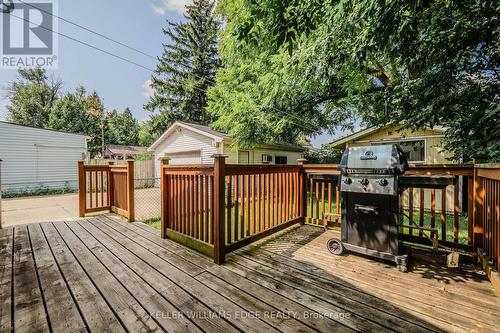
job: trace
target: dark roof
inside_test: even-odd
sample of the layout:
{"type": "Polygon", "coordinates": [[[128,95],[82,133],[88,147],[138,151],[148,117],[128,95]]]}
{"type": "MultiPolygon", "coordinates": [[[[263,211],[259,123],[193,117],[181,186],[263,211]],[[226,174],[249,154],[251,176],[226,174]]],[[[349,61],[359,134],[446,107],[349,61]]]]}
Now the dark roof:
{"type": "Polygon", "coordinates": [[[147,150],[147,147],[136,146],[120,145],[106,145],[106,154],[132,155],[136,155],[149,154],[147,150]]]}
{"type": "Polygon", "coordinates": [[[229,138],[231,137],[226,134],[218,131],[216,131],[212,129],[208,126],[198,124],[194,123],[190,123],[181,121],[178,121],[176,122],[187,126],[192,127],[205,132],[211,134],[215,136],[219,136],[225,138],[229,138]]]}
{"type": "Polygon", "coordinates": [[[0,124],[1,123],[9,125],[17,126],[34,129],[43,131],[47,131],[61,133],[81,136],[88,137],[90,136],[82,133],[76,133],[65,131],[57,130],[53,129],[43,128],[32,126],[14,123],[14,122],[0,120],[0,124]]]}

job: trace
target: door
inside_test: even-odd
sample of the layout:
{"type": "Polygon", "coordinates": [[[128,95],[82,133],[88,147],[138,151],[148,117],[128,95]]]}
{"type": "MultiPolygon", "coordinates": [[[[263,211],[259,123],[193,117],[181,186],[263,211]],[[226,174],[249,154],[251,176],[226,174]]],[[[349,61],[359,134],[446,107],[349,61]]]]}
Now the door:
{"type": "Polygon", "coordinates": [[[171,159],[168,163],[172,165],[189,164],[200,164],[202,163],[201,158],[201,151],[190,151],[186,152],[170,153],[168,155],[171,159]]]}

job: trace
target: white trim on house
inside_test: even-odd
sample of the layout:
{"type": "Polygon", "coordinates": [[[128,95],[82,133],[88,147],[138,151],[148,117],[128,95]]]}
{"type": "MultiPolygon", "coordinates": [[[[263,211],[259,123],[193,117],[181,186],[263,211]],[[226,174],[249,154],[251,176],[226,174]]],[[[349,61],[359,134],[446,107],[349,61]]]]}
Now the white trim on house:
{"type": "Polygon", "coordinates": [[[168,128],[148,149],[149,152],[153,151],[170,135],[175,131],[177,127],[181,127],[190,130],[194,132],[211,138],[215,140],[215,142],[223,142],[226,137],[224,134],[220,133],[220,135],[214,133],[217,133],[213,131],[210,132],[201,130],[201,129],[179,121],[177,121],[168,128]]]}
{"type": "MultiPolygon", "coordinates": [[[[225,134],[212,130],[205,126],[177,121],[169,127],[150,147],[148,147],[147,151],[154,152],[156,148],[178,128],[182,128],[187,129],[196,133],[210,138],[214,140],[214,147],[221,151],[221,147],[223,142],[227,143],[231,143],[232,139],[225,134]],[[206,130],[202,129],[206,127],[206,130]]],[[[289,151],[302,152],[306,150],[298,145],[288,144],[264,144],[262,145],[258,145],[258,148],[264,148],[276,150],[282,150],[289,151]]]]}
{"type": "MultiPolygon", "coordinates": [[[[329,145],[333,147],[344,144],[346,144],[350,141],[356,141],[356,139],[369,135],[385,128],[390,127],[394,125],[386,125],[388,126],[376,127],[377,126],[367,128],[354,133],[331,142],[329,145]]],[[[445,132],[449,128],[440,126],[435,126],[432,130],[445,132]]],[[[429,137],[444,137],[444,135],[428,135],[424,136],[420,136],[420,138],[429,137]]],[[[368,140],[360,140],[357,142],[371,142],[368,140]]],[[[404,138],[410,138],[409,136],[404,138]]]]}
{"type": "Polygon", "coordinates": [[[384,144],[388,143],[392,143],[396,144],[402,141],[424,141],[424,160],[422,161],[408,161],[408,163],[419,164],[425,164],[427,161],[427,154],[428,150],[427,137],[434,137],[432,136],[428,136],[426,137],[416,137],[412,138],[396,139],[386,139],[374,141],[370,141],[370,145],[375,145],[380,143],[384,143],[384,144]]]}

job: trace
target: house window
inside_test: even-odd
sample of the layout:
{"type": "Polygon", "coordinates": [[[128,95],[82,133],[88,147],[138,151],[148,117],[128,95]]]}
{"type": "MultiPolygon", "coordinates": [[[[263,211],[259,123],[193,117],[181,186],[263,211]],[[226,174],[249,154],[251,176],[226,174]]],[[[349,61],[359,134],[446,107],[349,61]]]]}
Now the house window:
{"type": "Polygon", "coordinates": [[[262,156],[262,163],[272,163],[273,159],[273,156],[272,155],[264,154],[262,156]]]}
{"type": "Polygon", "coordinates": [[[287,157],[285,156],[275,156],[275,164],[287,164],[287,157]]]}
{"type": "Polygon", "coordinates": [[[425,156],[426,149],[425,144],[425,140],[403,140],[401,141],[382,142],[372,143],[372,145],[380,145],[395,144],[399,145],[407,159],[411,163],[424,163],[426,159],[425,156]]]}

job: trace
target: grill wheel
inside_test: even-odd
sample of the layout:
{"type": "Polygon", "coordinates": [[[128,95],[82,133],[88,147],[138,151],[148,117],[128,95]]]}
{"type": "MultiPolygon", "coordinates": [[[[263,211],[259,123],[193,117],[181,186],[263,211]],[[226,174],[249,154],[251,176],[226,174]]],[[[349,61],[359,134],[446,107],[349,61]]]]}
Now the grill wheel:
{"type": "Polygon", "coordinates": [[[335,255],[341,255],[344,251],[345,249],[342,243],[339,239],[335,238],[331,238],[333,239],[328,240],[327,245],[329,252],[335,255]]]}

